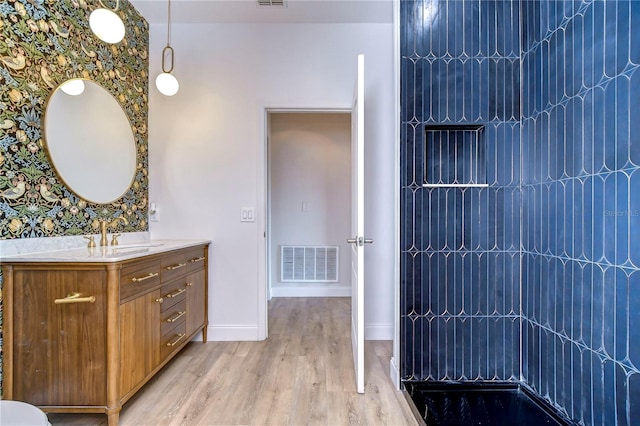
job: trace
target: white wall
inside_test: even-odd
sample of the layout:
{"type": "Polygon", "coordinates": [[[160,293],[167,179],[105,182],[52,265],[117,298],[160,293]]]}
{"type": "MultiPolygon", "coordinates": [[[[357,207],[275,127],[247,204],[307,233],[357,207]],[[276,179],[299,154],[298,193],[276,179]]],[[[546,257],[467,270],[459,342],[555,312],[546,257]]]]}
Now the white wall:
{"type": "Polygon", "coordinates": [[[351,137],[351,116],[347,113],[271,113],[269,128],[270,210],[271,227],[270,232],[272,295],[276,297],[340,296],[351,296],[350,246],[345,242],[350,233],[351,203],[350,199],[351,137]],[[280,275],[280,249],[281,245],[322,246],[339,246],[338,283],[308,283],[282,282],[280,275]]]}
{"type": "MultiPolygon", "coordinates": [[[[210,263],[209,322],[211,340],[248,340],[261,338],[259,326],[263,316],[258,296],[265,291],[260,256],[264,242],[263,193],[264,170],[265,108],[350,108],[358,53],[365,53],[367,66],[366,77],[366,234],[376,242],[367,248],[365,315],[367,338],[392,338],[394,291],[394,118],[392,24],[183,24],[172,26],[172,42],[176,63],[174,73],[181,83],[180,93],[172,98],[163,97],[151,85],[149,116],[150,201],[157,202],[161,221],[150,223],[152,238],[204,238],[213,240],[210,263]],[[240,208],[244,206],[256,206],[259,214],[257,223],[240,223],[240,208]]],[[[166,26],[152,25],[150,41],[150,69],[152,82],[160,69],[161,50],[166,43],[166,26]]]]}

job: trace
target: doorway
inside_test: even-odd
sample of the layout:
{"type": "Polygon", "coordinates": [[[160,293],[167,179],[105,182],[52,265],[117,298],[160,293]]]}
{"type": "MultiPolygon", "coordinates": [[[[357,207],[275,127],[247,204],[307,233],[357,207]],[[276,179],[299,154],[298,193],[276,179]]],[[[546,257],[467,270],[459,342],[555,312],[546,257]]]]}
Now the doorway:
{"type": "MultiPolygon", "coordinates": [[[[364,293],[365,245],[374,241],[364,236],[364,160],[365,156],[364,131],[364,55],[360,54],[357,58],[357,69],[353,100],[349,109],[314,111],[323,113],[340,112],[342,117],[349,118],[350,132],[342,131],[343,138],[348,134],[350,152],[343,150],[341,155],[334,157],[344,161],[349,158],[350,167],[344,169],[348,169],[349,183],[349,204],[348,213],[340,216],[349,217],[349,237],[344,241],[350,245],[350,281],[349,285],[351,292],[351,342],[357,393],[364,393],[364,293]]],[[[272,237],[273,191],[276,186],[273,182],[273,171],[277,169],[270,157],[273,121],[275,113],[285,111],[275,111],[265,107],[264,116],[265,144],[260,168],[264,167],[264,198],[262,198],[264,209],[264,243],[259,245],[259,251],[265,255],[260,256],[262,266],[259,270],[259,281],[267,285],[258,288],[259,299],[265,302],[258,305],[258,314],[263,326],[258,329],[258,339],[267,339],[269,319],[267,303],[272,297],[272,237]]],[[[322,149],[317,154],[308,156],[307,167],[301,173],[288,178],[287,182],[295,182],[308,174],[312,167],[316,167],[326,150],[326,146],[321,145],[322,149]]],[[[328,253],[320,262],[312,258],[307,269],[307,257],[306,246],[296,248],[302,249],[301,262],[305,264],[302,270],[314,270],[317,264],[327,264],[328,253]]],[[[281,245],[280,281],[285,282],[285,247],[281,245]]],[[[320,167],[325,176],[333,177],[337,170],[331,162],[320,167]]],[[[331,198],[344,191],[347,185],[340,183],[326,192],[331,198]]],[[[310,187],[300,186],[303,198],[307,196],[310,187]]],[[[302,201],[302,211],[307,212],[310,205],[302,201]]],[[[291,157],[283,155],[287,168],[291,162],[291,157]]],[[[301,233],[308,234],[310,227],[304,227],[301,233]]],[[[336,252],[335,258],[336,268],[341,269],[337,264],[339,257],[336,252]]],[[[333,248],[337,251],[343,243],[339,243],[333,248]]],[[[337,234],[336,241],[341,241],[343,237],[337,234]]],[[[336,277],[332,282],[340,283],[340,279],[336,277]]],[[[272,158],[277,153],[271,152],[272,158]]],[[[287,248],[296,250],[295,246],[287,248]]],[[[293,274],[296,280],[301,279],[293,274]]],[[[302,111],[287,111],[301,113],[302,111]]]]}
{"type": "Polygon", "coordinates": [[[267,111],[267,229],[266,238],[267,260],[267,296],[269,301],[273,297],[349,297],[351,289],[349,266],[349,248],[345,238],[350,234],[351,111],[330,110],[267,111]]]}

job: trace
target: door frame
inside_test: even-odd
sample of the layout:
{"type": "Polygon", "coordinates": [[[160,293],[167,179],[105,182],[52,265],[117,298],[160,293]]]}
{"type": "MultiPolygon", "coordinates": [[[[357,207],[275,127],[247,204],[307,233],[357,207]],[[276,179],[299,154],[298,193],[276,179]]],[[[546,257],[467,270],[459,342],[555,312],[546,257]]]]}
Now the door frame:
{"type": "Polygon", "coordinates": [[[257,200],[258,205],[256,219],[259,231],[258,240],[258,274],[257,278],[258,290],[258,321],[257,340],[265,340],[268,336],[268,305],[271,273],[270,268],[272,254],[269,245],[271,228],[270,207],[270,198],[269,159],[268,155],[270,130],[269,125],[269,113],[342,113],[351,115],[351,104],[346,105],[324,106],[260,106],[259,111],[259,128],[261,133],[260,138],[262,142],[258,157],[257,172],[258,181],[257,200]]]}

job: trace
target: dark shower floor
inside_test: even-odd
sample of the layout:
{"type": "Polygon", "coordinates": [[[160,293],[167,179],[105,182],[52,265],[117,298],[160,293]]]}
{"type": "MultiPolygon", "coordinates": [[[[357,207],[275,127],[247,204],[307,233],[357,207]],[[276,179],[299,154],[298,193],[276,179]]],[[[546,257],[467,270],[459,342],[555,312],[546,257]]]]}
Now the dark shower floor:
{"type": "Polygon", "coordinates": [[[429,426],[471,426],[475,425],[490,426],[533,426],[556,425],[571,425],[571,423],[562,417],[543,401],[536,397],[531,395],[517,384],[470,384],[419,382],[404,382],[407,393],[419,413],[420,418],[429,426]]]}

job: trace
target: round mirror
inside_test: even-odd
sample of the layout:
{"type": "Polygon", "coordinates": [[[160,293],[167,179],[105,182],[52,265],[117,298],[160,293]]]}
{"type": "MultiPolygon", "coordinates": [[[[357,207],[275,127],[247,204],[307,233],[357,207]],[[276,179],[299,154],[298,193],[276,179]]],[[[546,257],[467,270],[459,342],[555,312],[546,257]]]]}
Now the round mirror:
{"type": "Polygon", "coordinates": [[[54,90],[46,106],[44,127],[47,149],[53,166],[64,183],[81,198],[94,203],[108,203],[117,200],[128,190],[135,176],[136,164],[136,145],[130,122],[118,101],[105,89],[96,83],[89,80],[84,80],[85,89],[76,95],[70,95],[63,89],[68,82],[63,83],[54,90]]]}

